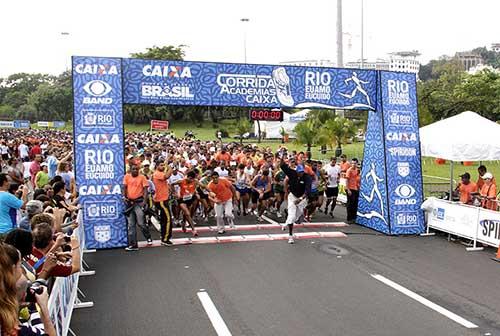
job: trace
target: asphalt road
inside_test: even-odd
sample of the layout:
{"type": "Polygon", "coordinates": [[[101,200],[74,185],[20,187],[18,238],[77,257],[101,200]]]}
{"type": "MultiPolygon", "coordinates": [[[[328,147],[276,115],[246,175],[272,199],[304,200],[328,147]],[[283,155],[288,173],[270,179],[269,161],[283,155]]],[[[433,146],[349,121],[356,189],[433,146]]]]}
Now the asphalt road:
{"type": "MultiPolygon", "coordinates": [[[[85,259],[97,273],[94,277],[81,277],[80,287],[95,304],[93,308],[75,310],[70,328],[78,335],[176,335],[183,336],[218,335],[198,297],[200,290],[208,294],[232,335],[347,335],[351,336],[362,335],[500,335],[500,265],[490,260],[494,253],[491,249],[481,252],[466,252],[464,245],[447,241],[446,237],[388,237],[356,225],[328,230],[345,232],[348,237],[298,240],[293,246],[283,241],[269,241],[145,248],[135,253],[128,253],[122,250],[109,250],[85,255],[85,259]],[[376,274],[386,278],[475,324],[478,328],[469,329],[374,278],[376,274]]],[[[339,207],[336,220],[342,220],[346,209],[339,207]]],[[[237,223],[256,223],[255,218],[246,217],[237,223]]],[[[325,216],[319,216],[316,221],[333,221],[325,216]]]]}

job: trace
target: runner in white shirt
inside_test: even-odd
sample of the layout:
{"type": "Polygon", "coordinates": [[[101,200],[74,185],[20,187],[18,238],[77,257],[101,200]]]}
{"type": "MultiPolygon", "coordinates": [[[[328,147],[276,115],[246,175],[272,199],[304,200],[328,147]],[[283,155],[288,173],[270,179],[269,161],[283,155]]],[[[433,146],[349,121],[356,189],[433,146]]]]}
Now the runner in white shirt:
{"type": "Polygon", "coordinates": [[[24,161],[26,161],[29,157],[29,149],[28,147],[25,143],[21,143],[18,147],[19,154],[21,159],[24,161]]]}
{"type": "Polygon", "coordinates": [[[220,164],[220,166],[215,168],[214,171],[218,173],[218,176],[224,178],[228,177],[229,173],[229,172],[226,168],[226,166],[225,161],[221,161],[220,164]]]}
{"type": "Polygon", "coordinates": [[[340,177],[341,170],[339,165],[337,165],[337,161],[336,157],[332,157],[330,163],[324,168],[327,176],[327,182],[326,197],[327,197],[325,209],[325,214],[328,213],[328,207],[331,202],[331,209],[329,213],[332,218],[335,207],[339,191],[338,184],[340,177]]]}

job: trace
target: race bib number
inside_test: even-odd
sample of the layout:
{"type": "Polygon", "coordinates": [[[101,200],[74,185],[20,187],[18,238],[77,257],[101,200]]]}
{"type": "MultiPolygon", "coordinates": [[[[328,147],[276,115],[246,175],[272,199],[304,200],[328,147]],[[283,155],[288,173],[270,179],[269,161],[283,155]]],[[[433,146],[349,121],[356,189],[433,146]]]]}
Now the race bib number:
{"type": "Polygon", "coordinates": [[[193,196],[193,194],[186,194],[188,195],[184,195],[182,199],[185,201],[191,200],[193,196]]]}

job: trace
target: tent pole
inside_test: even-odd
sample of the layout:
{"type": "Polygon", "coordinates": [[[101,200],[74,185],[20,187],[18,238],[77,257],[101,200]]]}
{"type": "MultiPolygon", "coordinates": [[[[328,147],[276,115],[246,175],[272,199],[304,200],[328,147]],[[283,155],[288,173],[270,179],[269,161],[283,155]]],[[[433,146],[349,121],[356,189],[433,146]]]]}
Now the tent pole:
{"type": "Polygon", "coordinates": [[[450,188],[449,201],[453,201],[453,162],[454,161],[450,160],[450,188]]]}

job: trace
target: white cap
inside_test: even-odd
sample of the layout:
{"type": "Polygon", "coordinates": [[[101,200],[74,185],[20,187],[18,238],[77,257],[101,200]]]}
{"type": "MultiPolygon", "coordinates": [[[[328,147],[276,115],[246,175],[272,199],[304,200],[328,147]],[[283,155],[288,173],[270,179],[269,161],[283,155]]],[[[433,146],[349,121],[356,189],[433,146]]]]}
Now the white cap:
{"type": "Polygon", "coordinates": [[[483,181],[485,179],[492,179],[493,177],[493,176],[490,172],[486,172],[482,177],[483,181]]]}
{"type": "Polygon", "coordinates": [[[142,163],[142,166],[150,165],[150,162],[148,160],[144,160],[142,163]]]}

